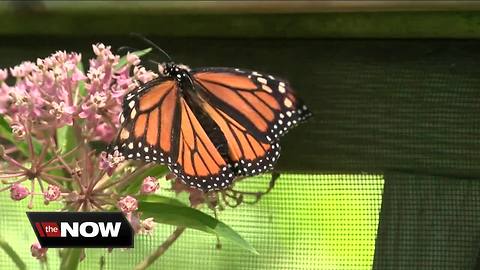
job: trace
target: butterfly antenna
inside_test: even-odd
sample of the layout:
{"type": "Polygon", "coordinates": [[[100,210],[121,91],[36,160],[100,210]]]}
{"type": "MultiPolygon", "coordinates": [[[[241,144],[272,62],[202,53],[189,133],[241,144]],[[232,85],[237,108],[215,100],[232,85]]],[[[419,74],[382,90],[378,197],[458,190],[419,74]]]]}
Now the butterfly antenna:
{"type": "Polygon", "coordinates": [[[154,60],[148,59],[147,61],[151,63],[151,64],[162,65],[162,63],[160,63],[154,60]]]}
{"type": "Polygon", "coordinates": [[[140,50],[138,49],[133,47],[127,46],[123,46],[117,49],[118,54],[119,53],[122,53],[126,51],[130,52],[131,50],[131,52],[140,50]]]}
{"type": "Polygon", "coordinates": [[[140,39],[146,43],[150,45],[158,51],[165,55],[171,63],[172,59],[171,58],[166,52],[153,42],[147,38],[142,35],[138,33],[131,33],[129,34],[135,37],[140,39]]]}

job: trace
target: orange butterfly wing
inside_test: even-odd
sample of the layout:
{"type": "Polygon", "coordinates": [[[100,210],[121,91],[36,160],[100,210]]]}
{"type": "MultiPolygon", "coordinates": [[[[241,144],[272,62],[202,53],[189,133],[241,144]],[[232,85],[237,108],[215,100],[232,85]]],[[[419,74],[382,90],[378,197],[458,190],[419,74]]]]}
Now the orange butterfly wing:
{"type": "Polygon", "coordinates": [[[235,176],[209,137],[183,96],[181,96],[176,81],[161,79],[152,81],[125,96],[124,101],[124,106],[121,118],[122,126],[112,148],[121,152],[126,158],[143,160],[147,162],[155,162],[168,165],[169,169],[188,185],[192,187],[204,190],[221,189],[232,183],[235,176]]]}
{"type": "MultiPolygon", "coordinates": [[[[280,154],[279,138],[292,127],[310,116],[309,111],[295,95],[286,82],[276,79],[269,75],[264,76],[258,73],[224,68],[209,68],[176,75],[180,78],[188,79],[193,83],[192,88],[185,84],[189,81],[178,81],[169,76],[151,81],[126,95],[123,104],[122,125],[115,142],[111,147],[121,152],[126,158],[166,164],[185,184],[205,191],[223,189],[231,185],[237,176],[248,175],[256,175],[272,168],[280,154]]],[[[176,67],[175,72],[182,71],[176,67]]]]}
{"type": "Polygon", "coordinates": [[[175,150],[176,147],[172,138],[177,137],[179,132],[178,123],[178,117],[176,113],[178,109],[179,92],[175,82],[171,80],[160,79],[151,81],[126,95],[124,99],[122,116],[120,116],[122,125],[113,147],[114,150],[119,150],[127,159],[137,159],[144,160],[148,162],[157,162],[167,164],[172,163],[172,157],[176,155],[175,150]]]}
{"type": "Polygon", "coordinates": [[[229,152],[229,158],[233,166],[234,172],[239,175],[254,175],[272,169],[280,154],[279,138],[291,128],[310,116],[310,112],[294,94],[286,82],[276,79],[270,75],[262,75],[256,72],[244,71],[238,69],[218,68],[207,68],[192,72],[203,108],[222,130],[228,144],[229,152]]]}
{"type": "Polygon", "coordinates": [[[187,185],[204,190],[215,190],[222,189],[230,185],[233,181],[235,175],[219,152],[216,146],[209,137],[195,114],[187,103],[182,97],[180,103],[181,111],[181,125],[179,139],[179,154],[175,163],[169,165],[170,170],[182,179],[187,185]]]}
{"type": "Polygon", "coordinates": [[[220,68],[207,68],[196,71],[192,71],[193,76],[198,86],[199,90],[204,96],[206,101],[219,108],[237,122],[241,123],[259,140],[270,142],[278,141],[281,136],[287,133],[290,129],[306,119],[311,115],[308,109],[301,100],[297,98],[295,94],[287,82],[277,79],[271,75],[263,75],[254,71],[246,71],[238,69],[220,68]]]}

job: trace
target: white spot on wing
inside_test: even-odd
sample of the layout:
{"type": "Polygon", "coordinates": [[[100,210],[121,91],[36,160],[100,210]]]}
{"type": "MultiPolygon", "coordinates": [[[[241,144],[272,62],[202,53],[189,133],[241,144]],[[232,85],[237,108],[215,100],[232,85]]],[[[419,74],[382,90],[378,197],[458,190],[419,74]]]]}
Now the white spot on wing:
{"type": "Polygon", "coordinates": [[[262,77],[258,77],[257,80],[259,82],[263,84],[267,84],[267,80],[266,79],[262,77]]]}

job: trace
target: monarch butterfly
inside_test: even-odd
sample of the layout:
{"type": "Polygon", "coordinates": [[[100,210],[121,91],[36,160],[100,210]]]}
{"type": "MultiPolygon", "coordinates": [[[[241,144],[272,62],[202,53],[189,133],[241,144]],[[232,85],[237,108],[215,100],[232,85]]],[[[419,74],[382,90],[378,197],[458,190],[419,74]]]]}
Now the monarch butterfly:
{"type": "Polygon", "coordinates": [[[113,151],[117,151],[127,158],[166,164],[172,172],[188,186],[207,192],[213,190],[221,190],[231,186],[237,177],[256,175],[272,169],[280,154],[279,138],[291,128],[312,115],[306,106],[297,98],[287,82],[272,76],[235,68],[216,68],[212,67],[193,69],[173,63],[168,55],[170,62],[160,65],[161,76],[142,85],[125,95],[123,103],[123,111],[120,117],[121,126],[116,139],[110,147],[113,151]]]}

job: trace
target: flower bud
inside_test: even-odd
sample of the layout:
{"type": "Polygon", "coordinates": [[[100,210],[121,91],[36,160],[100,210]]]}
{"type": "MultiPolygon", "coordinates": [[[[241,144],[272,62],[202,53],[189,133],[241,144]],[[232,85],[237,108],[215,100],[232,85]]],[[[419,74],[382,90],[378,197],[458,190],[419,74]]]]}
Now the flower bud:
{"type": "Polygon", "coordinates": [[[11,186],[10,191],[11,198],[18,201],[23,199],[29,195],[30,193],[27,187],[25,187],[18,183],[16,183],[11,186]]]}
{"type": "Polygon", "coordinates": [[[46,255],[46,251],[47,253],[48,248],[42,248],[40,244],[40,243],[37,242],[31,245],[31,252],[32,256],[38,259],[43,259],[46,255]]]}
{"type": "Polygon", "coordinates": [[[144,179],[140,190],[142,194],[148,194],[153,193],[159,189],[159,183],[157,178],[149,176],[144,179]]]}
{"type": "Polygon", "coordinates": [[[190,203],[192,207],[195,207],[205,202],[205,196],[203,192],[197,189],[191,189],[187,191],[190,193],[189,198],[190,203]]]}
{"type": "Polygon", "coordinates": [[[151,235],[153,232],[154,226],[155,228],[155,223],[153,218],[148,218],[142,221],[142,234],[151,235]]]}
{"type": "Polygon", "coordinates": [[[120,210],[125,213],[130,213],[137,210],[138,208],[138,203],[136,199],[130,196],[127,196],[118,201],[117,205],[120,210]]]}
{"type": "Polygon", "coordinates": [[[44,199],[47,201],[53,201],[57,200],[60,196],[61,195],[61,191],[59,187],[54,185],[49,185],[47,189],[44,193],[44,199]]]}

